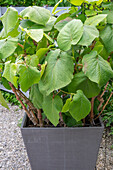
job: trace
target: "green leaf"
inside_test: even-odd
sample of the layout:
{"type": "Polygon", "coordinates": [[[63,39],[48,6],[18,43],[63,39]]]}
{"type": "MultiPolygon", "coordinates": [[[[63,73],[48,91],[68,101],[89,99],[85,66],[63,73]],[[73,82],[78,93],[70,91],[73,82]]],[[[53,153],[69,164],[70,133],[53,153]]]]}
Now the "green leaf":
{"type": "Polygon", "coordinates": [[[90,102],[86,97],[81,90],[79,90],[78,89],[77,94],[74,95],[73,100],[70,104],[69,111],[73,118],[77,121],[79,121],[87,116],[90,112],[91,108],[91,104],[90,102]]]}
{"type": "Polygon", "coordinates": [[[52,28],[56,20],[56,18],[52,16],[51,16],[49,20],[48,21],[44,27],[44,25],[40,25],[33,22],[27,19],[26,20],[22,20],[20,26],[23,28],[27,28],[28,30],[31,29],[43,29],[43,31],[50,31],[52,28]]]}
{"type": "Polygon", "coordinates": [[[39,65],[39,60],[38,56],[34,54],[34,55],[29,56],[31,55],[29,55],[25,57],[26,64],[34,67],[37,67],[38,63],[39,65]]]}
{"type": "Polygon", "coordinates": [[[49,50],[49,48],[40,48],[36,53],[37,57],[38,56],[40,62],[41,60],[41,58],[42,60],[45,55],[49,50]]]}
{"type": "Polygon", "coordinates": [[[39,82],[41,75],[40,71],[38,71],[36,67],[29,66],[29,67],[24,65],[20,65],[19,68],[19,72],[18,72],[20,76],[19,81],[20,85],[22,90],[26,92],[33,84],[37,84],[39,82]]]}
{"type": "Polygon", "coordinates": [[[46,9],[41,7],[34,6],[32,7],[28,7],[23,10],[20,14],[23,18],[24,19],[28,19],[38,24],[42,25],[46,25],[46,24],[48,21],[51,15],[49,10],[46,9]]]}
{"type": "Polygon", "coordinates": [[[97,41],[93,49],[93,51],[97,51],[98,55],[99,54],[105,49],[102,48],[104,48],[103,44],[99,41],[97,41]]]}
{"type": "Polygon", "coordinates": [[[67,13],[64,13],[58,16],[55,22],[56,23],[60,21],[65,19],[71,15],[72,14],[65,12],[67,13]]]}
{"type": "Polygon", "coordinates": [[[3,59],[9,57],[13,52],[14,54],[14,52],[17,47],[18,43],[18,39],[9,37],[8,38],[1,40],[0,41],[0,59],[3,59]]]}
{"type": "Polygon", "coordinates": [[[62,100],[58,95],[53,98],[52,94],[51,93],[50,95],[45,97],[44,99],[43,106],[44,113],[50,121],[54,126],[58,126],[57,125],[59,122],[59,113],[62,109],[63,104],[62,100]]]}
{"type": "Polygon", "coordinates": [[[63,22],[59,22],[53,27],[59,31],[61,31],[61,29],[69,22],[65,21],[61,21],[63,22]]]}
{"type": "Polygon", "coordinates": [[[47,63],[47,61],[45,61],[45,63],[41,65],[41,78],[44,73],[47,63]]]}
{"type": "Polygon", "coordinates": [[[106,25],[105,29],[100,32],[100,36],[108,53],[109,53],[113,51],[113,32],[112,25],[106,25]]]}
{"type": "Polygon", "coordinates": [[[62,113],[63,119],[65,123],[68,127],[72,127],[77,126],[77,127],[82,126],[82,121],[77,122],[70,114],[70,112],[68,117],[65,113],[62,113]]]}
{"type": "Polygon", "coordinates": [[[100,89],[97,83],[91,81],[83,72],[78,72],[80,73],[75,74],[73,79],[71,83],[69,84],[68,89],[69,92],[74,93],[78,90],[82,90],[86,97],[91,98],[98,95],[100,91],[100,89]]]}
{"type": "Polygon", "coordinates": [[[38,84],[35,84],[31,86],[30,94],[30,98],[35,108],[36,107],[37,109],[41,109],[42,107],[43,100],[43,96],[39,90],[38,84]]]}
{"type": "Polygon", "coordinates": [[[107,14],[98,14],[98,15],[91,17],[87,18],[84,24],[86,25],[97,26],[97,24],[98,24],[104,20],[107,16],[107,14]]]}
{"type": "Polygon", "coordinates": [[[68,98],[66,101],[66,102],[63,107],[61,112],[68,112],[69,110],[69,108],[72,98],[68,98]]]}
{"type": "Polygon", "coordinates": [[[97,14],[97,11],[91,10],[86,10],[85,13],[87,16],[92,16],[97,14]]]}
{"type": "Polygon", "coordinates": [[[112,24],[113,24],[113,11],[109,11],[107,18],[107,23],[112,24]]]}
{"type": "Polygon", "coordinates": [[[61,52],[61,54],[60,55],[60,50],[57,49],[57,50],[49,52],[47,58],[48,58],[47,63],[48,63],[44,74],[42,77],[42,78],[39,83],[39,88],[41,92],[46,94],[47,95],[48,95],[53,91],[58,89],[64,87],[70,83],[73,77],[73,75],[74,67],[72,57],[70,56],[65,52],[61,52]]]}
{"type": "Polygon", "coordinates": [[[96,51],[92,51],[91,53],[84,56],[82,61],[83,65],[83,71],[90,80],[99,84],[99,86],[102,86],[106,84],[109,79],[113,77],[113,71],[110,66],[109,63],[100,56],[98,55],[96,51]]]}
{"type": "Polygon", "coordinates": [[[1,90],[0,92],[0,104],[6,108],[9,109],[8,105],[7,104],[2,95],[1,90]]]}
{"type": "Polygon", "coordinates": [[[2,21],[4,28],[4,32],[5,36],[9,35],[10,31],[11,33],[12,31],[16,25],[18,21],[18,12],[15,8],[11,7],[9,7],[5,13],[0,19],[2,21]]]}
{"type": "Polygon", "coordinates": [[[9,81],[17,88],[18,87],[17,82],[18,77],[16,76],[17,70],[17,65],[13,63],[9,63],[11,62],[9,61],[5,63],[5,67],[4,71],[3,76],[4,77],[9,81]]]}
{"type": "Polygon", "coordinates": [[[2,82],[3,85],[6,89],[11,90],[11,88],[9,84],[7,79],[3,77],[1,78],[2,82]]]}
{"type": "Polygon", "coordinates": [[[63,27],[59,33],[58,37],[57,38],[57,42],[59,46],[60,49],[66,51],[68,51],[71,47],[71,45],[76,45],[82,36],[83,32],[83,25],[81,21],[82,20],[78,20],[74,19],[73,20],[69,22],[63,27]]]}
{"type": "Polygon", "coordinates": [[[95,38],[99,37],[99,32],[96,27],[88,25],[89,26],[85,25],[87,26],[84,26],[84,30],[83,35],[80,40],[78,44],[81,45],[85,46],[89,46],[94,40],[95,38]]]}
{"type": "Polygon", "coordinates": [[[62,0],[58,1],[58,2],[54,7],[52,11],[52,14],[54,14],[58,6],[63,0],[62,0]]]}
{"type": "Polygon", "coordinates": [[[85,0],[68,0],[70,3],[76,6],[80,6],[84,1],[85,0]]]}
{"type": "Polygon", "coordinates": [[[28,29],[30,30],[24,29],[29,36],[34,40],[37,42],[39,42],[43,37],[43,30],[41,29],[28,29]]]}

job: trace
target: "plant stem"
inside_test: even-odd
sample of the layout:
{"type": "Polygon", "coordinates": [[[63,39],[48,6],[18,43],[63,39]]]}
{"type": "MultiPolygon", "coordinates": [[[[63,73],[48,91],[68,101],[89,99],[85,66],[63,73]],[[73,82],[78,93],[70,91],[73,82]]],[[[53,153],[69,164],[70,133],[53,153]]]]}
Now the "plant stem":
{"type": "Polygon", "coordinates": [[[100,114],[101,115],[109,101],[113,94],[113,93],[112,91],[108,99],[102,109],[98,116],[95,118],[95,120],[99,118],[100,114]]]}
{"type": "Polygon", "coordinates": [[[109,80],[105,86],[105,88],[103,92],[100,97],[101,99],[106,91],[106,89],[109,83],[109,80]]]}
{"type": "Polygon", "coordinates": [[[35,125],[39,124],[38,123],[38,121],[33,111],[29,112],[31,111],[28,111],[28,110],[22,101],[20,97],[17,92],[17,90],[10,81],[9,84],[17,99],[20,103],[27,114],[29,118],[33,123],[35,125]]]}
{"type": "Polygon", "coordinates": [[[38,115],[39,123],[40,127],[44,127],[43,126],[42,116],[41,109],[36,110],[38,111],[38,115]]]}
{"type": "Polygon", "coordinates": [[[91,124],[93,122],[94,114],[93,110],[94,108],[94,101],[96,97],[92,97],[91,102],[91,111],[90,116],[91,124]]]}
{"type": "Polygon", "coordinates": [[[69,93],[62,90],[59,90],[62,92],[66,94],[75,95],[75,93],[69,93]]]}

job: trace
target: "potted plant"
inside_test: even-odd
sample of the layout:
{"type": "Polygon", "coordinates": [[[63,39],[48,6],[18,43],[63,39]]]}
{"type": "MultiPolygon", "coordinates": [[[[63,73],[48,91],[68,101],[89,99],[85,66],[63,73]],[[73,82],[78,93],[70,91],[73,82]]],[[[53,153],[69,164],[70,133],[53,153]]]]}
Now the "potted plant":
{"type": "MultiPolygon", "coordinates": [[[[80,10],[76,7],[71,7],[69,11],[56,18],[55,16],[57,7],[62,0],[60,0],[54,8],[52,14],[46,9],[34,6],[32,7],[28,7],[19,14],[14,8],[10,7],[8,8],[6,13],[0,18],[3,24],[3,29],[0,34],[0,58],[1,80],[3,84],[6,88],[12,89],[15,94],[17,99],[21,104],[26,113],[21,128],[23,138],[26,146],[32,169],[35,170],[54,170],[76,170],[93,170],[95,166],[99,147],[104,127],[99,117],[107,104],[113,93],[113,91],[102,109],[101,106],[103,102],[102,97],[105,92],[108,82],[113,76],[113,71],[111,66],[112,62],[113,42],[112,40],[113,36],[112,23],[113,25],[112,14],[112,4],[108,4],[103,6],[98,6],[101,2],[100,0],[92,2],[88,0],[85,3],[81,1],[70,1],[76,5],[81,5],[80,10]],[[30,98],[27,98],[22,91],[26,92],[26,91],[30,90],[30,98]],[[102,86],[105,86],[105,90],[101,92],[102,86]],[[107,8],[107,10],[103,10],[103,8],[107,8]]],[[[0,99],[1,104],[7,106],[2,97],[0,99]]]]}

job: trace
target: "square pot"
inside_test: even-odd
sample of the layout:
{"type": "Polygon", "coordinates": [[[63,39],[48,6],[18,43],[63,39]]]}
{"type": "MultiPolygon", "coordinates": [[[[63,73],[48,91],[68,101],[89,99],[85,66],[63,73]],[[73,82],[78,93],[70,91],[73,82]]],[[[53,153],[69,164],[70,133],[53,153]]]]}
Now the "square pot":
{"type": "Polygon", "coordinates": [[[27,151],[32,170],[93,170],[95,169],[98,152],[103,132],[104,128],[104,126],[101,120],[100,119],[101,125],[102,126],[96,127],[68,127],[50,128],[46,128],[26,127],[27,117],[25,114],[21,128],[21,130],[23,138],[27,151]]]}

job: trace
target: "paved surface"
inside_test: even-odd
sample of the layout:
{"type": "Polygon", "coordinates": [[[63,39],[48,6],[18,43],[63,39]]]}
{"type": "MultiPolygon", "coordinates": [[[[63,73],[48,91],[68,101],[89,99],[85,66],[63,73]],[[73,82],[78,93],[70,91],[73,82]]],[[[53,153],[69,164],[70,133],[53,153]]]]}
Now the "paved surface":
{"type": "MultiPolygon", "coordinates": [[[[20,129],[17,125],[19,120],[23,117],[24,113],[24,111],[20,109],[16,106],[10,106],[9,104],[10,110],[8,110],[0,106],[0,170],[31,170],[29,162],[21,134],[20,129]]],[[[108,132],[109,131],[105,130],[103,137],[101,146],[100,147],[99,154],[97,162],[97,170],[113,170],[113,150],[110,149],[111,145],[112,143],[113,145],[113,138],[112,138],[108,136],[108,132]]]]}

